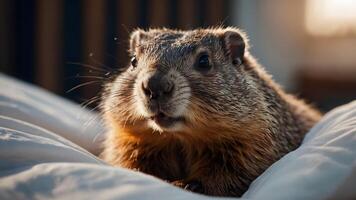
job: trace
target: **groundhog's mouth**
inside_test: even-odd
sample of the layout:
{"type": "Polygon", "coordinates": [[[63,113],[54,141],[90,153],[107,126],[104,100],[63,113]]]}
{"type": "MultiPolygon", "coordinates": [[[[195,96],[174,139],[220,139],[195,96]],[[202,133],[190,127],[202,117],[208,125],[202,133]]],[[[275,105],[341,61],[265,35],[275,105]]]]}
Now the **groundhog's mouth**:
{"type": "Polygon", "coordinates": [[[177,123],[180,122],[184,122],[184,118],[182,117],[171,117],[161,112],[159,112],[159,113],[149,118],[153,121],[159,126],[163,128],[167,128],[171,127],[177,123]]]}

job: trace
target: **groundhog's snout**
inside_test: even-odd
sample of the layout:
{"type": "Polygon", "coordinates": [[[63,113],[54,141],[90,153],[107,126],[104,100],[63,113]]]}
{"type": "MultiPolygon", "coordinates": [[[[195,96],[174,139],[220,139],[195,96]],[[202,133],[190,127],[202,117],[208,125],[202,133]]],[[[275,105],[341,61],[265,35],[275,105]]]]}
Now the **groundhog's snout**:
{"type": "Polygon", "coordinates": [[[157,71],[151,74],[147,74],[144,78],[141,83],[141,87],[139,89],[144,102],[145,102],[147,108],[150,115],[156,115],[161,113],[170,114],[169,110],[172,108],[172,101],[174,101],[174,96],[173,98],[174,93],[175,85],[173,80],[165,73],[157,71]]]}
{"type": "Polygon", "coordinates": [[[167,75],[162,74],[164,73],[157,72],[152,75],[145,78],[142,82],[141,88],[143,93],[145,97],[152,101],[158,101],[159,104],[159,102],[171,97],[174,87],[174,82],[167,77],[167,75]]]}
{"type": "Polygon", "coordinates": [[[168,71],[164,71],[157,70],[153,72],[147,72],[138,84],[136,89],[139,93],[138,96],[140,96],[139,101],[139,105],[142,115],[145,116],[148,121],[154,122],[154,128],[160,130],[164,129],[168,131],[168,128],[172,129],[175,125],[184,121],[184,116],[187,104],[188,104],[190,94],[190,90],[186,83],[178,73],[179,72],[168,71]]]}

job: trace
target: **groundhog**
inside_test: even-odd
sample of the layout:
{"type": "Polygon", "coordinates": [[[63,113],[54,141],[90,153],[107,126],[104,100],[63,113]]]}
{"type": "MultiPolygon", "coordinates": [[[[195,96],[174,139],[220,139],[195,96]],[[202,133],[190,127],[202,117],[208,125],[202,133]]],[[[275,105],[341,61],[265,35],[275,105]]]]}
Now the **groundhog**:
{"type": "Polygon", "coordinates": [[[143,172],[160,178],[185,189],[204,194],[218,196],[241,196],[253,181],[270,166],[284,155],[298,147],[306,133],[322,117],[319,112],[293,96],[285,93],[272,79],[250,54],[245,34],[236,27],[220,28],[200,29],[186,31],[166,29],[135,30],[131,35],[129,52],[132,58],[131,64],[110,83],[105,88],[102,105],[103,116],[109,128],[102,157],[110,164],[143,172]]]}

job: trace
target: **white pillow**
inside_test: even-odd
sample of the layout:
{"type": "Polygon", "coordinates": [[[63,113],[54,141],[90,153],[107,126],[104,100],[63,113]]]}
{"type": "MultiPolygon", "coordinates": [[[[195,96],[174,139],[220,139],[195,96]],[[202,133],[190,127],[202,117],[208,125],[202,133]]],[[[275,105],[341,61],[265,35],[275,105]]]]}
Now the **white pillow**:
{"type": "MultiPolygon", "coordinates": [[[[97,114],[91,113],[77,105],[55,96],[41,89],[20,82],[0,74],[0,199],[147,199],[218,199],[190,193],[172,186],[160,180],[148,175],[124,169],[111,167],[93,155],[100,152],[100,140],[96,139],[98,135],[102,135],[105,131],[97,114]]],[[[356,199],[356,102],[354,102],[336,109],[325,116],[307,135],[301,147],[285,156],[269,168],[257,179],[253,183],[243,197],[250,199],[356,199]]]]}
{"type": "Polygon", "coordinates": [[[289,153],[270,167],[260,176],[255,180],[243,197],[261,199],[344,199],[356,199],[356,101],[335,109],[324,116],[322,120],[310,130],[304,139],[302,145],[294,151],[289,153]]]}
{"type": "Polygon", "coordinates": [[[96,155],[101,151],[100,141],[100,137],[105,131],[102,125],[102,121],[98,115],[81,108],[79,105],[75,104],[35,86],[24,83],[6,76],[0,73],[0,114],[4,116],[20,120],[44,128],[73,142],[86,149],[96,155]]]}

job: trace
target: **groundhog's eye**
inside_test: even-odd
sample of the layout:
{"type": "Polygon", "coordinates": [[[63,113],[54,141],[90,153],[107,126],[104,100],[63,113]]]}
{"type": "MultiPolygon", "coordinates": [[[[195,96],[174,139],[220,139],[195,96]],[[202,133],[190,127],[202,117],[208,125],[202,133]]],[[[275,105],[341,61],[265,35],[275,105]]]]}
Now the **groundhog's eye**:
{"type": "Polygon", "coordinates": [[[211,68],[210,60],[209,59],[209,55],[205,54],[201,54],[203,55],[200,55],[197,61],[196,66],[199,70],[207,71],[208,70],[211,68]]]}
{"type": "Polygon", "coordinates": [[[131,64],[135,69],[137,66],[137,61],[136,56],[132,56],[131,60],[131,64]]]}

